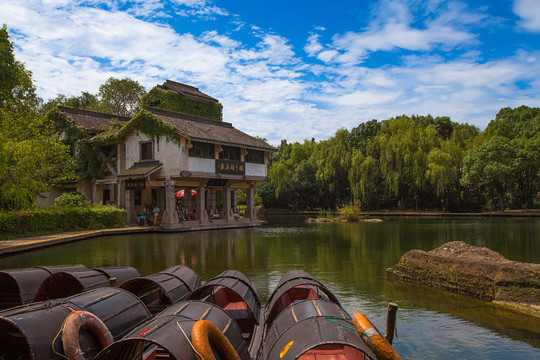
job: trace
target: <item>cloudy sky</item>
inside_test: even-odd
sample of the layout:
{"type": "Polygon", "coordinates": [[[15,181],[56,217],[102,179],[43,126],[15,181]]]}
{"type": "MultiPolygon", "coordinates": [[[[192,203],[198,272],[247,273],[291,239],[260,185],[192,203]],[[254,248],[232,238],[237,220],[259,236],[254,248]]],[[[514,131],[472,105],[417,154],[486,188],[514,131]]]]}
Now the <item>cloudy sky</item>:
{"type": "Polygon", "coordinates": [[[373,119],[383,120],[402,114],[450,116],[453,121],[471,123],[483,129],[502,107],[540,106],[540,0],[468,0],[464,1],[422,0],[341,1],[295,0],[250,1],[246,0],[0,0],[0,23],[5,23],[16,46],[16,57],[32,71],[41,97],[48,100],[58,94],[79,95],[81,91],[97,92],[99,85],[112,76],[119,78],[129,77],[140,82],[148,90],[168,79],[189,84],[220,100],[224,107],[224,120],[249,133],[267,138],[271,144],[279,144],[280,140],[327,139],[342,127],[351,129],[361,123],[373,119]]]}

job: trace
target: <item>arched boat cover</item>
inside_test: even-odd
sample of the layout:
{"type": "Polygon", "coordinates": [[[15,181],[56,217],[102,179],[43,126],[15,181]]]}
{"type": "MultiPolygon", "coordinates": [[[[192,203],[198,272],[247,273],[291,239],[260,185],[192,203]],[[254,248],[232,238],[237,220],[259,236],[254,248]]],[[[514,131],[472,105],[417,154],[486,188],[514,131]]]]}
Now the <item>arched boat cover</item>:
{"type": "MultiPolygon", "coordinates": [[[[63,359],[63,348],[60,333],[65,318],[73,311],[80,310],[89,311],[102,320],[111,332],[114,338],[118,339],[141,323],[150,319],[151,315],[139,299],[132,294],[122,289],[108,287],[96,289],[67,298],[25,305],[3,311],[0,315],[0,359],[10,360],[23,359],[47,360],[52,359],[63,359]]],[[[83,328],[79,337],[81,346],[87,355],[93,357],[99,352],[100,346],[93,334],[83,328]]]]}
{"type": "Polygon", "coordinates": [[[227,270],[206,282],[206,283],[191,293],[188,297],[189,300],[197,300],[204,299],[213,293],[214,289],[220,287],[224,287],[233,291],[243,299],[256,323],[258,323],[261,310],[261,303],[255,288],[246,275],[239,271],[233,270],[227,270]]]}
{"type": "Polygon", "coordinates": [[[300,269],[292,269],[288,271],[280,278],[280,280],[276,286],[276,290],[278,288],[285,283],[291,280],[303,278],[304,279],[309,279],[316,280],[311,274],[304,270],[300,269]]]}
{"type": "Polygon", "coordinates": [[[117,286],[121,285],[125,282],[133,278],[141,276],[138,270],[132,267],[104,267],[102,268],[93,268],[93,270],[99,271],[103,273],[109,278],[116,278],[116,282],[117,286]]]}
{"type": "Polygon", "coordinates": [[[167,269],[161,272],[144,277],[134,278],[123,283],[120,287],[131,292],[141,299],[152,312],[163,310],[167,305],[173,304],[186,298],[193,289],[200,286],[201,282],[199,278],[193,270],[188,267],[179,265],[167,269]]]}
{"type": "Polygon", "coordinates": [[[376,360],[376,356],[361,338],[351,321],[347,320],[327,319],[323,317],[312,317],[294,324],[282,333],[276,341],[272,344],[265,342],[265,345],[259,353],[258,360],[271,359],[294,360],[306,352],[321,345],[338,344],[349,346],[357,349],[363,353],[367,359],[376,360]],[[290,344],[288,350],[285,348],[290,344]]]}
{"type": "Polygon", "coordinates": [[[135,269],[131,267],[116,267],[112,268],[99,268],[74,272],[59,272],[51,275],[44,280],[40,286],[34,297],[34,301],[42,301],[61,298],[73,295],[96,288],[109,286],[109,278],[114,277],[117,279],[117,284],[124,282],[131,278],[140,276],[139,272],[135,269]]]}
{"type": "MultiPolygon", "coordinates": [[[[228,338],[242,360],[248,360],[249,356],[240,329],[232,317],[216,305],[211,303],[200,301],[184,301],[173,305],[162,312],[152,320],[141,325],[128,334],[121,340],[114,343],[99,353],[95,360],[127,360],[144,359],[154,354],[166,354],[168,359],[184,360],[197,358],[190,345],[192,328],[196,321],[203,319],[210,321],[228,338]]],[[[220,359],[219,354],[215,358],[220,359]]]]}
{"type": "Polygon", "coordinates": [[[161,271],[161,273],[168,274],[172,275],[180,279],[185,283],[188,288],[190,292],[197,288],[201,286],[201,281],[197,274],[190,268],[186,266],[180,265],[174,266],[161,271]]]}
{"type": "Polygon", "coordinates": [[[88,269],[83,265],[59,265],[57,266],[43,266],[21,269],[11,269],[0,271],[0,310],[6,309],[20,305],[31,303],[40,285],[46,278],[52,274],[63,271],[79,271],[88,269]]]}
{"type": "Polygon", "coordinates": [[[333,293],[329,290],[321,283],[315,279],[309,274],[301,270],[292,270],[285,274],[280,281],[271,295],[267,303],[265,311],[265,322],[270,322],[280,313],[276,311],[278,302],[282,296],[290,290],[296,287],[308,287],[317,291],[317,295],[323,298],[325,298],[341,306],[338,300],[333,293]]]}
{"type": "Polygon", "coordinates": [[[267,325],[265,333],[263,347],[266,344],[274,344],[281,335],[294,325],[308,318],[317,317],[343,319],[351,319],[350,315],[346,312],[337,304],[324,299],[311,299],[296,303],[285,309],[278,315],[272,323],[267,325]]]}

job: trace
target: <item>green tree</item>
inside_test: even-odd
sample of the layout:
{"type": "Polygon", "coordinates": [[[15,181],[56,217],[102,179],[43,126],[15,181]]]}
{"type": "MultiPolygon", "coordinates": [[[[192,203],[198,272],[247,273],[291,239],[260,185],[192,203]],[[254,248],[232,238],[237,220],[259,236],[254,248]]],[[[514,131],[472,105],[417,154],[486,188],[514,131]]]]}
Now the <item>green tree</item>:
{"type": "Polygon", "coordinates": [[[144,87],[136,81],[129,78],[121,79],[110,77],[105,83],[100,86],[98,95],[100,99],[99,106],[100,111],[123,116],[134,116],[139,111],[141,103],[141,98],[145,91],[144,87]]]}
{"type": "Polygon", "coordinates": [[[377,153],[379,158],[379,164],[387,190],[399,198],[400,208],[405,210],[410,195],[412,194],[418,209],[422,193],[427,190],[427,180],[426,176],[427,166],[427,155],[431,149],[437,146],[439,142],[436,130],[434,125],[425,126],[423,121],[419,121],[415,118],[404,115],[384,121],[379,133],[373,140],[373,146],[371,150],[377,153]]]}
{"type": "Polygon", "coordinates": [[[349,203],[351,199],[350,187],[348,175],[351,164],[351,153],[347,141],[349,133],[346,129],[339,129],[336,133],[334,137],[319,143],[312,155],[314,163],[317,169],[316,177],[321,185],[321,200],[325,201],[327,207],[330,208],[349,203]]]}
{"type": "Polygon", "coordinates": [[[360,149],[365,156],[367,147],[369,141],[376,136],[379,132],[381,127],[381,123],[374,119],[363,123],[352,129],[348,137],[348,144],[350,148],[360,149]]]}
{"type": "Polygon", "coordinates": [[[461,180],[462,185],[478,192],[486,199],[488,209],[493,209],[497,201],[501,210],[505,210],[505,200],[514,180],[514,170],[512,166],[512,160],[516,155],[509,139],[498,136],[494,136],[487,139],[485,143],[475,147],[469,151],[464,160],[464,167],[463,176],[461,180]]]}
{"type": "Polygon", "coordinates": [[[57,97],[48,101],[42,106],[41,111],[44,115],[49,111],[55,107],[60,106],[65,106],[72,107],[80,109],[98,111],[100,107],[99,106],[99,100],[97,96],[92,94],[88,92],[83,91],[80,96],[73,96],[69,98],[62,94],[57,95],[57,97]]]}
{"type": "Polygon", "coordinates": [[[37,111],[40,101],[35,91],[30,72],[26,70],[23,64],[15,60],[13,53],[13,45],[10,40],[5,24],[0,31],[0,62],[2,87],[0,97],[0,209],[11,210],[29,208],[42,192],[48,191],[53,183],[58,179],[70,175],[71,166],[66,146],[61,143],[53,133],[53,123],[46,118],[38,116],[37,111]]]}
{"type": "Polygon", "coordinates": [[[533,108],[522,106],[514,109],[508,108],[501,109],[494,120],[490,122],[485,131],[485,136],[489,138],[495,136],[504,137],[510,141],[510,145],[515,151],[512,166],[514,170],[513,178],[515,178],[519,200],[514,206],[533,208],[533,198],[540,189],[540,108],[533,108]]]}
{"type": "Polygon", "coordinates": [[[129,78],[121,79],[117,79],[111,76],[104,84],[100,85],[98,94],[95,95],[85,91],[81,91],[81,95],[68,97],[62,94],[57,95],[57,97],[48,101],[42,106],[41,111],[44,114],[53,108],[59,105],[100,112],[130,117],[134,116],[140,109],[142,96],[145,92],[144,87],[140,85],[138,81],[133,80],[129,78]]]}

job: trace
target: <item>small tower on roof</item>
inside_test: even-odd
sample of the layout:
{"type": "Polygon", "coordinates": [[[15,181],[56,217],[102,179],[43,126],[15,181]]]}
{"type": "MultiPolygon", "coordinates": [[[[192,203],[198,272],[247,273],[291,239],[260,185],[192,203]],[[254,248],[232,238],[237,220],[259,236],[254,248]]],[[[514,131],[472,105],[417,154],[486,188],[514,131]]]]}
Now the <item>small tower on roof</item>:
{"type": "Polygon", "coordinates": [[[161,85],[156,86],[143,96],[143,107],[151,107],[193,115],[213,120],[222,121],[222,106],[218,100],[202,92],[196,87],[169,80],[165,80],[167,81],[161,85]]]}

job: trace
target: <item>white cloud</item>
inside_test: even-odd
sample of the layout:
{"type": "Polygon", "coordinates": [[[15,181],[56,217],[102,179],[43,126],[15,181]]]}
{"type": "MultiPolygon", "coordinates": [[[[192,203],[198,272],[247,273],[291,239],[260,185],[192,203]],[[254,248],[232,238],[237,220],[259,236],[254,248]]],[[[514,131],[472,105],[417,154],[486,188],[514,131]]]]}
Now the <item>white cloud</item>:
{"type": "Polygon", "coordinates": [[[540,1],[536,0],[515,0],[513,9],[515,14],[521,18],[520,26],[524,29],[531,32],[540,32],[540,1]]]}
{"type": "MultiPolygon", "coordinates": [[[[455,121],[473,123],[483,128],[502,106],[537,105],[540,100],[540,52],[521,50],[514,55],[486,61],[475,45],[477,40],[470,28],[476,21],[485,20],[484,15],[470,12],[460,3],[432,1],[419,21],[403,1],[383,1],[376,6],[367,28],[336,34],[310,33],[300,55],[286,37],[251,25],[236,15],[229,16],[230,31],[209,27],[200,35],[179,32],[167,23],[165,15],[184,7],[195,12],[215,5],[207,0],[174,1],[176,8],[169,9],[170,2],[137,0],[119,3],[105,0],[71,2],[61,1],[4,0],[0,5],[0,22],[5,22],[16,45],[16,55],[34,74],[40,96],[49,99],[60,93],[77,96],[82,91],[97,92],[99,86],[110,76],[136,79],[148,89],[169,79],[195,85],[224,104],[224,119],[247,133],[267,137],[273,145],[285,138],[289,141],[329,138],[341,127],[351,128],[373,118],[383,120],[401,114],[419,114],[448,115],[455,121]],[[401,58],[391,64],[367,64],[374,51],[401,58]],[[455,53],[452,58],[444,56],[448,49],[455,53]],[[246,33],[250,40],[240,40],[246,33]]],[[[202,14],[186,14],[199,19],[202,14]]]]}

